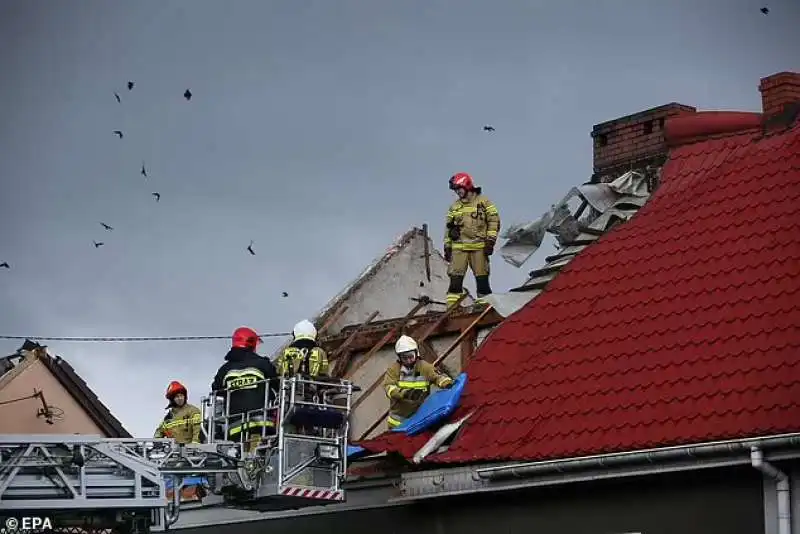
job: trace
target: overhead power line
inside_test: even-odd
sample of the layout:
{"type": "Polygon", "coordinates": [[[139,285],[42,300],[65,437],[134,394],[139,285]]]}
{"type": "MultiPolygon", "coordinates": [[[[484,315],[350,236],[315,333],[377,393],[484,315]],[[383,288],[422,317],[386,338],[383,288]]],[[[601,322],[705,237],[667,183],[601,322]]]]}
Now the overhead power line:
{"type": "MultiPolygon", "coordinates": [[[[173,341],[193,341],[216,340],[228,340],[232,337],[230,335],[220,336],[165,336],[143,337],[63,337],[41,336],[18,336],[0,335],[0,339],[18,340],[80,342],[115,342],[119,343],[130,342],[150,342],[173,341]]],[[[290,332],[280,332],[278,333],[271,333],[259,334],[260,339],[291,336],[290,332]]]]}

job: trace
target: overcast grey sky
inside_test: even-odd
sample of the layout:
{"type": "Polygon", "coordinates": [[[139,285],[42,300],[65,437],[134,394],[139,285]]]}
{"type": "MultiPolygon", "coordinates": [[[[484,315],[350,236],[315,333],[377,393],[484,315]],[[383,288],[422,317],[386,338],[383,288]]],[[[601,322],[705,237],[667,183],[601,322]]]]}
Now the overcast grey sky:
{"type": "MultiPolygon", "coordinates": [[[[706,109],[760,110],[759,78],[783,70],[800,70],[800,2],[772,0],[764,17],[759,0],[515,0],[141,1],[84,0],[69,2],[6,0],[0,3],[0,258],[13,266],[0,272],[0,334],[55,336],[225,335],[243,323],[265,331],[288,331],[295,321],[314,313],[400,233],[428,221],[439,245],[443,215],[452,198],[446,179],[456,171],[470,171],[500,208],[504,226],[532,219],[591,174],[590,128],[596,123],[673,101],[706,109]],[[151,177],[145,181],[138,171],[144,159],[151,177]],[[195,94],[190,103],[181,97],[187,87],[195,94]],[[496,126],[495,134],[481,132],[484,123],[496,126]],[[258,256],[244,252],[252,238],[258,256]],[[102,230],[99,220],[114,226],[113,233],[102,230]],[[128,80],[137,82],[132,92],[123,87],[128,80]],[[97,251],[91,240],[106,242],[97,251]]],[[[132,433],[150,435],[163,414],[163,393],[169,379],[185,380],[195,402],[204,393],[227,348],[226,342],[98,344],[52,342],[47,345],[70,361],[132,433]]],[[[519,284],[548,251],[541,251],[520,270],[495,260],[493,283],[496,292],[519,284]]],[[[11,354],[22,342],[0,340],[0,354],[11,354]]]]}

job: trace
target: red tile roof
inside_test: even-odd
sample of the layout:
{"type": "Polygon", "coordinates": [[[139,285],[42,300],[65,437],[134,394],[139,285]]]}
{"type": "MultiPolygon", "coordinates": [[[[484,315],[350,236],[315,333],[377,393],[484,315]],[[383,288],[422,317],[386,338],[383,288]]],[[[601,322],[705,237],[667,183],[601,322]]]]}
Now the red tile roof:
{"type": "MultiPolygon", "coordinates": [[[[448,451],[427,459],[432,462],[460,462],[551,459],[800,431],[800,166],[800,123],[783,132],[762,137],[760,114],[706,112],[667,121],[667,136],[674,146],[662,171],[660,188],[634,219],[612,231],[573,260],[542,294],[495,329],[479,349],[467,370],[471,378],[457,416],[477,408],[448,451]]],[[[386,450],[410,457],[430,436],[383,435],[361,444],[370,451],[386,450]]]]}

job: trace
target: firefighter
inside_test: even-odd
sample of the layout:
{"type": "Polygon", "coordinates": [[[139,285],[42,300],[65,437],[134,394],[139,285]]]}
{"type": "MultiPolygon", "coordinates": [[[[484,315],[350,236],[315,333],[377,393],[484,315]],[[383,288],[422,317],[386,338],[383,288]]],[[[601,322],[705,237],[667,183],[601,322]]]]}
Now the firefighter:
{"type": "Polygon", "coordinates": [[[329,365],[327,354],[317,343],[317,330],[309,320],[302,320],[293,327],[293,341],[280,355],[276,361],[278,373],[282,377],[288,377],[297,374],[314,378],[328,375],[329,365]]]}
{"type": "MultiPolygon", "coordinates": [[[[261,341],[253,329],[246,327],[240,327],[233,332],[231,348],[225,357],[225,362],[218,370],[211,387],[215,395],[225,397],[229,402],[227,408],[228,418],[228,439],[235,441],[244,440],[249,437],[249,450],[261,441],[261,431],[274,428],[274,423],[265,411],[265,404],[268,388],[271,390],[277,378],[276,370],[270,359],[259,356],[255,351],[261,341]]],[[[273,401],[271,394],[269,404],[273,401]]]]}
{"type": "Polygon", "coordinates": [[[186,387],[177,381],[171,381],[165,395],[169,403],[167,407],[168,411],[163,420],[156,430],[154,436],[158,438],[164,437],[173,438],[178,444],[199,443],[202,423],[201,409],[188,403],[188,393],[186,387]]]}
{"type": "Polygon", "coordinates": [[[418,410],[430,393],[431,384],[446,389],[453,385],[453,381],[449,376],[439,373],[432,364],[423,360],[419,356],[418,345],[414,339],[406,335],[402,335],[395,344],[395,351],[397,355],[397,361],[393,363],[385,373],[383,384],[385,392],[390,401],[390,411],[387,421],[389,429],[396,427],[418,410]]]}
{"type": "Polygon", "coordinates": [[[500,227],[500,219],[497,207],[483,195],[480,187],[476,187],[472,178],[469,174],[461,172],[450,177],[449,186],[459,197],[451,206],[447,214],[444,244],[444,258],[449,263],[448,274],[450,281],[446,302],[451,306],[459,299],[463,291],[463,284],[467,269],[471,268],[476,280],[476,289],[479,300],[492,293],[489,281],[490,269],[489,258],[493,253],[500,227]]]}
{"type": "MultiPolygon", "coordinates": [[[[328,376],[329,370],[329,364],[327,354],[317,343],[317,331],[314,325],[308,320],[302,320],[294,326],[292,332],[293,338],[292,342],[279,356],[276,361],[279,376],[287,378],[297,375],[313,379],[317,379],[328,376]]],[[[313,456],[313,450],[309,451],[304,448],[304,444],[297,442],[287,451],[287,458],[291,465],[296,465],[305,461],[313,456]]],[[[296,391],[296,400],[308,402],[313,402],[320,392],[316,384],[302,384],[296,391]]],[[[304,469],[294,477],[295,483],[303,485],[313,485],[313,471],[309,469],[304,469]]],[[[288,424],[285,429],[289,432],[304,435],[314,435],[318,433],[312,428],[288,424]]]]}

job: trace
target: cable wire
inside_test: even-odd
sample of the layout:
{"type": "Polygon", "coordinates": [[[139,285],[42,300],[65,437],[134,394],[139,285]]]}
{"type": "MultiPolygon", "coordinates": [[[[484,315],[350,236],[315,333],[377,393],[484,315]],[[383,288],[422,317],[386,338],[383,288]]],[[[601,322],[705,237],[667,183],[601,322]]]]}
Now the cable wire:
{"type": "Polygon", "coordinates": [[[22,397],[7,400],[3,401],[0,401],[0,406],[14,403],[22,401],[36,398],[40,396],[40,393],[37,392],[37,393],[30,395],[22,397]]]}
{"type": "MultiPolygon", "coordinates": [[[[143,337],[60,337],[18,336],[0,335],[0,339],[21,340],[55,341],[76,342],[115,342],[119,343],[132,342],[150,342],[173,341],[191,341],[214,340],[227,340],[231,338],[231,335],[221,336],[165,336],[143,337]]],[[[260,339],[279,337],[286,337],[292,334],[288,332],[280,332],[276,333],[259,334],[260,339]]]]}

